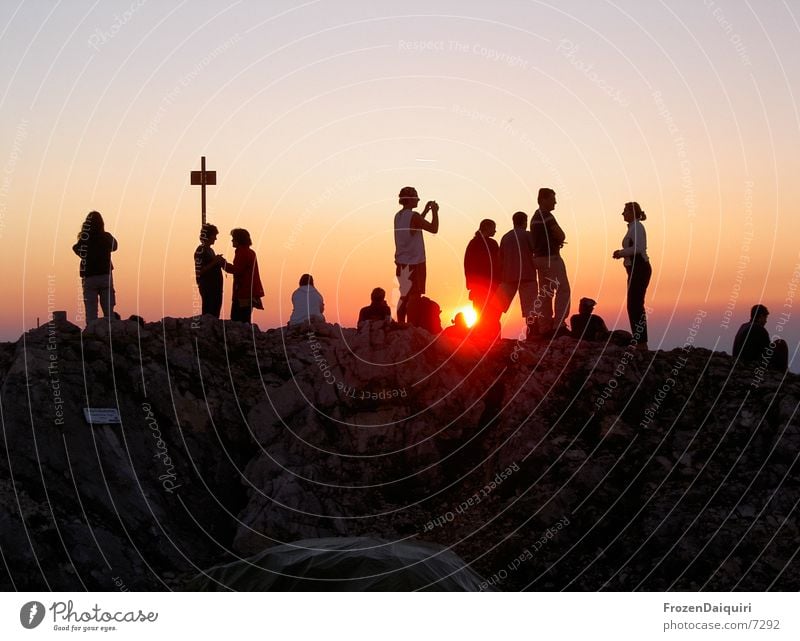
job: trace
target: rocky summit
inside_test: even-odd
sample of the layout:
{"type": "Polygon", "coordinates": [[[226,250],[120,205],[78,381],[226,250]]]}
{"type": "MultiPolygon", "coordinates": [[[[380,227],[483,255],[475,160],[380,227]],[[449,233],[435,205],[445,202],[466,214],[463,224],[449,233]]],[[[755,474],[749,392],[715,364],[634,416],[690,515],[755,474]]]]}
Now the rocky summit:
{"type": "Polygon", "coordinates": [[[800,590],[797,520],[800,382],[796,375],[770,372],[690,344],[672,351],[637,351],[632,346],[582,342],[565,336],[549,342],[498,341],[489,349],[381,321],[356,330],[323,323],[263,331],[254,326],[202,317],[154,322],[97,320],[83,331],[62,319],[26,333],[17,343],[0,345],[2,439],[0,461],[0,586],[6,590],[183,590],[207,569],[261,553],[268,547],[317,538],[358,537],[439,544],[458,555],[482,580],[481,588],[499,590],[800,590]],[[116,410],[108,413],[87,420],[86,408],[116,410]]]}

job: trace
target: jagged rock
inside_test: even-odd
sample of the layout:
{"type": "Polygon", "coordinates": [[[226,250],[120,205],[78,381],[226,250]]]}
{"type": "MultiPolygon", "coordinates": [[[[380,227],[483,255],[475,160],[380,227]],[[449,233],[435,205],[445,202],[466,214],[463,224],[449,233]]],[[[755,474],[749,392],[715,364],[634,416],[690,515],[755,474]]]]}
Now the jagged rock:
{"type": "Polygon", "coordinates": [[[493,587],[508,589],[798,589],[800,576],[792,556],[799,528],[792,517],[796,503],[800,384],[796,375],[767,374],[758,382],[747,368],[731,369],[731,358],[702,349],[639,353],[623,346],[593,344],[564,337],[550,342],[499,341],[488,351],[387,322],[367,323],[357,330],[319,322],[263,332],[257,326],[204,317],[153,322],[97,320],[84,331],[62,320],[29,332],[16,344],[0,344],[0,378],[4,437],[0,450],[0,547],[17,550],[0,574],[0,587],[30,590],[112,589],[116,576],[131,589],[180,588],[186,576],[278,543],[330,536],[375,536],[394,541],[413,536],[452,547],[486,577],[507,575],[493,587]],[[84,406],[117,408],[122,424],[89,426],[82,415],[84,406]]]}

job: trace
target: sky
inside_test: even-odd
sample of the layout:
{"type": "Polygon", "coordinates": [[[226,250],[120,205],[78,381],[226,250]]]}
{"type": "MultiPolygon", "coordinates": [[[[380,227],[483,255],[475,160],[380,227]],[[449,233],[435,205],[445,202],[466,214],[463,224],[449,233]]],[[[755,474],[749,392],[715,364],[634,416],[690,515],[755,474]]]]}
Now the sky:
{"type": "MultiPolygon", "coordinates": [[[[621,214],[624,203],[634,199],[644,208],[653,276],[648,292],[651,349],[693,344],[730,352],[734,334],[756,302],[770,307],[769,334],[787,339],[793,371],[800,369],[800,225],[798,221],[800,122],[795,93],[800,91],[800,6],[778,0],[645,2],[637,1],[387,1],[231,2],[34,0],[0,3],[0,233],[5,277],[0,339],[12,341],[59,309],[75,321],[83,312],[77,257],[70,251],[87,211],[99,210],[120,247],[113,257],[118,313],[151,319],[192,316],[200,305],[192,272],[200,221],[200,189],[188,182],[203,155],[218,184],[207,188],[208,220],[221,228],[215,249],[232,260],[229,229],[245,226],[251,233],[267,295],[253,319],[262,329],[285,324],[291,312],[290,298],[301,274],[310,272],[325,299],[327,320],[351,327],[374,286],[382,286],[395,301],[392,222],[399,189],[408,184],[440,205],[440,232],[426,237],[429,296],[441,304],[444,325],[468,301],[463,274],[463,251],[483,218],[496,220],[499,240],[518,209],[533,214],[540,186],[557,191],[556,216],[568,239],[563,252],[571,284],[574,314],[579,297],[590,296],[609,326],[627,329],[624,266],[610,257],[627,230],[621,214]]],[[[504,322],[504,337],[517,337],[523,321],[516,300],[504,322]]],[[[231,281],[227,278],[223,318],[228,316],[231,281]]]]}

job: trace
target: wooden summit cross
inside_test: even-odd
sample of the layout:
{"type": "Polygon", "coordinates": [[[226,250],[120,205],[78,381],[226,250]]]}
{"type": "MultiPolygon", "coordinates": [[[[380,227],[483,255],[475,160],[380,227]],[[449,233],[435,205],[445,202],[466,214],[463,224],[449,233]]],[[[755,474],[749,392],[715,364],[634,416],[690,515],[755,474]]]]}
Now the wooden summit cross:
{"type": "Polygon", "coordinates": [[[205,156],[201,156],[201,171],[191,171],[190,177],[191,185],[201,185],[201,204],[202,224],[206,224],[206,185],[216,185],[216,171],[206,171],[205,164],[206,159],[205,156]]]}

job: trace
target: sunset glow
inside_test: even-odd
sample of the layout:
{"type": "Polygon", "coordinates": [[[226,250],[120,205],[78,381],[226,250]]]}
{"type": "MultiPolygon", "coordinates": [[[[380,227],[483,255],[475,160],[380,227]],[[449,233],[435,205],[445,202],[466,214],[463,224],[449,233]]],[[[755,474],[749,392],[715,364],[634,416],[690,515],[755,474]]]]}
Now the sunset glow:
{"type": "MultiPolygon", "coordinates": [[[[562,253],[572,285],[572,314],[581,296],[592,297],[609,326],[627,329],[624,268],[610,257],[626,230],[620,215],[624,202],[636,199],[644,208],[653,276],[647,295],[652,349],[681,346],[698,310],[706,313],[697,341],[712,349],[729,351],[735,331],[758,301],[773,309],[769,334],[785,337],[793,360],[800,337],[794,306],[800,271],[797,218],[800,124],[796,103],[798,21],[790,4],[683,3],[678,7],[645,3],[572,2],[563,7],[541,3],[344,3],[307,2],[161,4],[120,2],[3,5],[2,113],[0,223],[6,269],[5,300],[0,316],[0,339],[13,340],[60,308],[74,321],[82,316],[77,260],[70,248],[88,210],[99,210],[120,244],[113,258],[119,314],[154,320],[197,313],[192,257],[200,229],[200,192],[188,179],[204,154],[218,184],[208,187],[208,219],[221,229],[215,249],[231,259],[230,228],[250,229],[265,288],[264,309],[252,317],[262,329],[285,324],[291,311],[290,296],[301,273],[311,273],[326,302],[326,319],[352,328],[373,287],[384,287],[391,305],[399,295],[394,277],[392,222],[399,187],[412,185],[442,208],[440,232],[426,237],[429,296],[447,310],[468,306],[462,264],[464,249],[483,218],[496,220],[498,241],[517,210],[535,212],[537,188],[548,185],[557,191],[556,215],[568,239],[562,253]],[[790,314],[785,325],[778,326],[779,313],[790,314]]],[[[504,337],[517,336],[524,322],[516,300],[503,320],[504,337]]],[[[222,317],[229,315],[231,279],[227,279],[222,317]]]]}
{"type": "Polygon", "coordinates": [[[464,314],[465,321],[468,327],[472,327],[478,319],[478,316],[474,309],[471,305],[466,305],[458,311],[464,314]]]}

